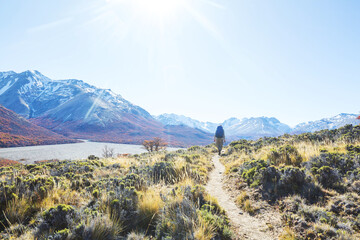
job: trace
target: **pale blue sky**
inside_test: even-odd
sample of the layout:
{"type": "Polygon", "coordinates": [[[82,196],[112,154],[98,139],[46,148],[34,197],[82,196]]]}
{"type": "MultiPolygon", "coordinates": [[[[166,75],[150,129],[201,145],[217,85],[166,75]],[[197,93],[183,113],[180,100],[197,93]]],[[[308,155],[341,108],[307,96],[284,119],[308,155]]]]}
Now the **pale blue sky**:
{"type": "Polygon", "coordinates": [[[110,88],[128,100],[144,108],[152,114],[171,113],[181,114],[204,121],[220,122],[230,117],[270,116],[290,125],[306,121],[329,117],[342,112],[359,113],[360,65],[360,1],[342,0],[335,1],[327,0],[186,0],[84,0],[40,1],[0,0],[0,71],[13,70],[19,72],[30,69],[35,69],[54,79],[77,78],[101,88],[110,88]]]}

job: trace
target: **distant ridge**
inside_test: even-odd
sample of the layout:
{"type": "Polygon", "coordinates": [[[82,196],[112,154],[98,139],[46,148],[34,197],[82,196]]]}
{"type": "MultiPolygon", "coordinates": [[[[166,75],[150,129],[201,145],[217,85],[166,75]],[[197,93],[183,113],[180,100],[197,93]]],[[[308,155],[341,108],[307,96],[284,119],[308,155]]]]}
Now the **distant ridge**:
{"type": "Polygon", "coordinates": [[[35,145],[52,144],[69,143],[78,142],[76,141],[63,136],[50,131],[44,128],[35,125],[31,123],[12,111],[7,109],[0,105],[0,147],[11,147],[26,146],[35,145]]]}
{"type": "Polygon", "coordinates": [[[202,122],[197,120],[192,119],[181,115],[171,114],[163,114],[155,117],[164,124],[171,125],[185,125],[191,127],[197,128],[210,133],[214,134],[216,128],[219,124],[223,125],[227,138],[234,139],[239,138],[250,139],[254,139],[266,136],[277,136],[281,135],[285,133],[291,133],[291,128],[287,125],[282,123],[275,118],[262,117],[252,118],[245,118],[241,119],[233,118],[228,119],[221,123],[202,122]]]}
{"type": "Polygon", "coordinates": [[[333,129],[348,125],[346,124],[358,125],[360,122],[357,118],[358,114],[350,114],[342,113],[333,117],[299,124],[292,128],[285,124],[281,123],[278,119],[265,117],[245,118],[241,119],[235,118],[230,118],[221,123],[203,122],[181,115],[171,114],[163,114],[155,117],[164,124],[175,125],[185,125],[191,127],[197,128],[210,133],[214,133],[217,125],[222,124],[226,132],[226,135],[232,139],[240,138],[249,139],[256,139],[262,137],[273,137],[285,134],[298,134],[308,132],[313,132],[325,129],[333,129]]]}
{"type": "Polygon", "coordinates": [[[325,129],[329,129],[330,130],[334,129],[339,128],[348,124],[354,125],[354,126],[359,124],[360,122],[357,118],[359,116],[356,114],[341,113],[333,117],[320,119],[321,120],[307,122],[299,124],[292,129],[292,133],[299,134],[297,133],[313,132],[325,129]]]}

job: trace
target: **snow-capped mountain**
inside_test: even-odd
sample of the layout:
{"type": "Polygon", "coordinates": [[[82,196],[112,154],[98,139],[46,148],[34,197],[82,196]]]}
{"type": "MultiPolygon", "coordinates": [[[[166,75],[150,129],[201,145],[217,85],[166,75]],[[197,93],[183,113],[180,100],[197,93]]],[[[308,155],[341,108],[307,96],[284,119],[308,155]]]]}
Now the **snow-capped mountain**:
{"type": "Polygon", "coordinates": [[[354,114],[341,113],[333,117],[328,118],[324,118],[320,120],[303,123],[296,125],[292,131],[292,133],[299,134],[297,133],[313,132],[325,129],[330,129],[330,130],[338,128],[344,126],[348,124],[357,125],[360,123],[360,121],[356,119],[358,115],[354,114]]]}
{"type": "MultiPolygon", "coordinates": [[[[143,109],[130,103],[119,95],[114,93],[108,89],[99,89],[80,80],[71,79],[69,80],[52,80],[37,71],[27,71],[20,73],[10,72],[0,73],[0,104],[20,114],[26,118],[36,118],[46,113],[50,109],[54,115],[54,109],[79,97],[83,102],[87,99],[97,100],[91,109],[93,111],[101,109],[115,109],[123,113],[132,113],[147,118],[151,118],[151,115],[143,109]],[[104,106],[103,102],[107,102],[104,106]]],[[[84,119],[87,121],[94,121],[95,113],[82,110],[82,114],[76,118],[70,115],[62,116],[62,114],[56,117],[65,119],[62,120],[72,119],[73,120],[84,119]]],[[[109,119],[104,115],[100,121],[109,121],[109,119]]]]}
{"type": "Polygon", "coordinates": [[[229,136],[234,136],[252,139],[267,136],[267,137],[274,136],[278,136],[290,132],[291,128],[287,125],[282,123],[275,118],[261,117],[254,118],[244,118],[236,122],[236,121],[232,120],[233,125],[229,125],[225,120],[224,124],[224,128],[228,133],[229,136]]]}
{"type": "Polygon", "coordinates": [[[64,80],[53,80],[43,75],[37,71],[27,71],[20,73],[11,72],[0,72],[0,104],[30,120],[33,123],[69,137],[102,141],[130,143],[140,143],[144,140],[154,137],[162,137],[168,140],[170,144],[187,146],[193,144],[207,144],[209,135],[205,132],[195,129],[190,129],[187,127],[183,131],[194,137],[189,137],[179,134],[180,128],[167,128],[154,118],[144,109],[129,102],[120,95],[113,92],[109,89],[100,89],[81,80],[72,79],[64,80]]]}
{"type": "Polygon", "coordinates": [[[183,115],[171,114],[165,114],[167,113],[157,116],[153,116],[164,125],[184,125],[193,128],[202,130],[206,132],[214,132],[216,128],[219,125],[216,123],[206,122],[202,122],[183,115]]]}
{"type": "MultiPolygon", "coordinates": [[[[231,118],[226,120],[221,124],[224,128],[227,137],[232,137],[247,138],[251,139],[266,136],[278,136],[287,133],[291,132],[291,128],[287,125],[282,123],[275,118],[258,117],[256,118],[242,118],[244,119],[231,118]]],[[[187,117],[181,115],[171,114],[163,114],[156,117],[156,118],[165,125],[185,125],[193,128],[197,128],[208,132],[214,134],[215,130],[219,123],[203,122],[187,117]]]]}
{"type": "MultiPolygon", "coordinates": [[[[317,121],[313,121],[299,124],[293,128],[292,128],[287,125],[282,123],[275,118],[261,117],[237,119],[239,118],[230,118],[221,123],[224,128],[227,137],[234,139],[239,138],[254,139],[266,136],[279,136],[287,133],[294,134],[298,134],[308,132],[313,132],[325,129],[333,129],[348,125],[346,124],[358,125],[360,121],[355,118],[359,115],[353,114],[347,114],[343,113],[330,118],[325,118],[317,121]]],[[[165,125],[185,125],[193,128],[197,128],[208,132],[213,135],[217,127],[220,124],[208,122],[202,122],[185,116],[173,114],[163,114],[155,117],[165,125]]]]}

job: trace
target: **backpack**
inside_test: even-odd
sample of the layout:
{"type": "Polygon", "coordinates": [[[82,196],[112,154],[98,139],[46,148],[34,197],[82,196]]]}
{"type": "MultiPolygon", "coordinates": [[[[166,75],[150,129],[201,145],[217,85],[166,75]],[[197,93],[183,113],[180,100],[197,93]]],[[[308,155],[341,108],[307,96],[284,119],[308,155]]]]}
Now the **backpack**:
{"type": "Polygon", "coordinates": [[[215,136],[217,138],[223,138],[224,136],[224,130],[222,126],[218,126],[216,131],[215,136]]]}

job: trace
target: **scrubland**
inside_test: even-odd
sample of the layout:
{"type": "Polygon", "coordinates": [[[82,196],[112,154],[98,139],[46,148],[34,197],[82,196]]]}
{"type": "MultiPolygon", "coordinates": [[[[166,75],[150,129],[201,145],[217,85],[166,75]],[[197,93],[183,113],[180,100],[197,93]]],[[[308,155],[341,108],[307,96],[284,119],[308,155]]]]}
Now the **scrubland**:
{"type": "MultiPolygon", "coordinates": [[[[161,152],[101,159],[91,155],[87,160],[42,162],[26,165],[12,165],[0,167],[0,238],[5,239],[234,239],[238,237],[231,231],[230,220],[216,199],[206,192],[204,186],[208,181],[209,173],[214,167],[211,160],[216,152],[214,145],[203,147],[196,146],[174,152],[161,152]]],[[[256,218],[266,218],[267,231],[273,231],[279,239],[360,239],[360,126],[349,125],[338,129],[295,135],[285,135],[274,138],[264,138],[254,141],[240,140],[232,142],[225,149],[220,159],[226,168],[224,185],[228,187],[229,196],[237,196],[233,199],[241,210],[256,218]],[[281,216],[276,223],[271,221],[271,216],[281,216]]]]}
{"type": "Polygon", "coordinates": [[[226,168],[227,182],[230,192],[237,193],[236,202],[240,208],[255,216],[261,217],[262,211],[268,209],[281,213],[282,231],[278,239],[360,239],[360,233],[360,126],[349,125],[335,130],[324,130],[319,132],[296,135],[285,135],[275,138],[263,138],[256,141],[241,140],[230,143],[221,159],[226,168]]]}
{"type": "Polygon", "coordinates": [[[232,235],[227,217],[215,199],[205,192],[203,185],[207,182],[209,172],[212,168],[211,159],[214,149],[210,146],[202,148],[195,146],[185,150],[179,150],[175,152],[167,152],[151,153],[115,158],[100,159],[94,156],[89,156],[88,160],[48,162],[25,165],[14,165],[0,168],[0,228],[1,234],[0,238],[7,239],[231,239],[232,235]]]}

